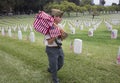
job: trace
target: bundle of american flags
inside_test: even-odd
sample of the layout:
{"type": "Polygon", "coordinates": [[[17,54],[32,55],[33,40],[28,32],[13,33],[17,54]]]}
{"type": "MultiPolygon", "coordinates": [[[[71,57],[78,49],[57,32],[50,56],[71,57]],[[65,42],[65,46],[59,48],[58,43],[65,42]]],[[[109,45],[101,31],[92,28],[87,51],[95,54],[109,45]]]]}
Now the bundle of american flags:
{"type": "Polygon", "coordinates": [[[36,16],[35,20],[33,24],[35,30],[38,32],[42,33],[43,35],[50,34],[51,37],[56,37],[60,35],[61,35],[60,31],[58,27],[53,27],[54,22],[54,18],[48,14],[43,11],[42,11],[37,15],[36,16]]]}

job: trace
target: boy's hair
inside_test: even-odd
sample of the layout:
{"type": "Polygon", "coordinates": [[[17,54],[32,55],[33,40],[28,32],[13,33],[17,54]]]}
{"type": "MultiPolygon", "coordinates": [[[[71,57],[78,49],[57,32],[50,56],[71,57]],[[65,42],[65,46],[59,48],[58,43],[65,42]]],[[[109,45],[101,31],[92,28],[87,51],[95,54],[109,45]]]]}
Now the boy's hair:
{"type": "Polygon", "coordinates": [[[56,16],[62,17],[64,12],[58,9],[51,9],[51,14],[50,12],[51,16],[55,16],[58,17],[56,16]]]}

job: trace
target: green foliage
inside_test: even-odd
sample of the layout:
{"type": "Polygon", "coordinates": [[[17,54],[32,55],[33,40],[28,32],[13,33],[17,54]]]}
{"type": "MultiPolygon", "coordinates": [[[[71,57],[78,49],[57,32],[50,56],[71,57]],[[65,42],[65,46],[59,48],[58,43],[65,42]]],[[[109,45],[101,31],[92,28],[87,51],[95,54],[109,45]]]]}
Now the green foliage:
{"type": "MultiPolygon", "coordinates": [[[[43,10],[48,11],[52,8],[55,8],[60,9],[67,12],[70,16],[70,12],[71,12],[75,11],[74,12],[78,11],[83,12],[87,10],[89,13],[91,10],[91,6],[94,6],[92,5],[91,4],[91,0],[81,0],[83,1],[75,0],[61,0],[63,1],[59,0],[0,0],[0,13],[1,13],[5,14],[4,13],[8,14],[10,12],[14,12],[15,14],[19,12],[25,14],[23,13],[29,14],[30,10],[31,10],[36,13],[37,12],[40,10],[43,10]],[[79,5],[81,7],[86,7],[82,9],[80,7],[79,9],[79,5]]],[[[114,5],[109,7],[98,6],[95,8],[98,12],[105,11],[118,11],[116,12],[120,11],[120,6],[118,5],[114,5]]],[[[103,0],[102,1],[101,3],[104,5],[105,3],[105,1],[103,0]]]]}
{"type": "Polygon", "coordinates": [[[13,8],[15,5],[15,0],[1,0],[0,3],[0,4],[2,8],[0,9],[6,10],[11,12],[13,8]]]}
{"type": "Polygon", "coordinates": [[[67,1],[72,2],[75,3],[78,7],[80,4],[80,0],[69,0],[67,1]]]}
{"type": "Polygon", "coordinates": [[[83,0],[81,1],[83,5],[90,5],[91,4],[91,0],[83,0]]]}
{"type": "Polygon", "coordinates": [[[61,2],[61,4],[53,3],[49,3],[45,8],[45,9],[50,8],[48,9],[55,8],[67,11],[73,11],[76,6],[75,4],[71,2],[70,2],[65,1],[61,2]]]}
{"type": "Polygon", "coordinates": [[[85,6],[89,12],[91,9],[91,5],[85,5],[85,6]]]}

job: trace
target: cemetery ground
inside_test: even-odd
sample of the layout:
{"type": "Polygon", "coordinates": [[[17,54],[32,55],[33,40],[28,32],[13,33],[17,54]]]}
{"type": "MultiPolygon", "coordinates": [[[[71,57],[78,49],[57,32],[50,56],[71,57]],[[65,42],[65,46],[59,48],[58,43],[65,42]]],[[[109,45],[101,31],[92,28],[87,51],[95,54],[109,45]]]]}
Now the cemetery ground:
{"type": "MultiPolygon", "coordinates": [[[[84,16],[78,17],[64,18],[62,24],[65,24],[64,29],[69,35],[67,39],[63,41],[63,48],[65,56],[65,60],[63,68],[58,72],[58,76],[60,80],[60,83],[120,83],[120,65],[116,63],[117,59],[118,51],[119,45],[120,47],[120,15],[116,14],[106,14],[108,15],[103,15],[95,17],[95,19],[91,20],[92,16],[84,16]],[[73,48],[70,48],[71,42],[73,42],[75,38],[83,40],[82,41],[82,53],[78,54],[74,54],[73,48]],[[111,24],[113,29],[117,29],[118,31],[117,38],[112,40],[111,35],[111,31],[109,31],[106,27],[105,21],[111,24]],[[98,27],[94,31],[94,35],[92,36],[88,36],[88,30],[94,26],[92,25],[97,25],[95,24],[100,23],[98,27]],[[71,24],[75,29],[75,34],[71,33],[70,26],[71,24]],[[112,19],[117,20],[119,20],[119,24],[112,24],[112,19]],[[76,27],[75,22],[77,20],[79,20],[79,27],[76,27]],[[90,22],[90,26],[85,25],[84,21],[86,23],[90,22]],[[80,30],[80,25],[84,25],[82,30],[81,28],[80,30]]],[[[40,33],[33,31],[34,32],[35,32],[35,42],[30,42],[29,39],[30,30],[31,32],[30,26],[32,26],[33,20],[34,20],[33,15],[28,16],[24,15],[20,15],[18,16],[4,17],[0,17],[0,83],[51,83],[51,77],[49,73],[47,71],[48,63],[47,56],[45,52],[45,47],[43,43],[44,37],[40,33]],[[18,39],[17,34],[18,29],[21,29],[22,33],[22,39],[20,40],[18,39]],[[11,28],[12,33],[12,37],[8,37],[8,28],[11,28]],[[5,34],[3,35],[1,34],[2,30],[3,27],[5,30],[5,34]],[[25,28],[23,27],[29,27],[25,30],[24,31],[25,28]]]]}

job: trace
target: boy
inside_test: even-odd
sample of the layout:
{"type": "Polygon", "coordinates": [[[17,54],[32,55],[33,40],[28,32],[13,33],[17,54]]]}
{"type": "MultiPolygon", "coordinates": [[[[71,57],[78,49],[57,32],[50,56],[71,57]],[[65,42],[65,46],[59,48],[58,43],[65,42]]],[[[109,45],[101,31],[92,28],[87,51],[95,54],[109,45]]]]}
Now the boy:
{"type": "MultiPolygon", "coordinates": [[[[52,76],[53,82],[55,83],[59,83],[59,80],[57,76],[57,71],[61,69],[63,65],[64,61],[64,54],[61,46],[62,44],[62,39],[65,39],[61,37],[57,37],[51,38],[49,34],[48,34],[46,35],[45,36],[46,48],[46,52],[48,57],[49,65],[48,72],[50,72],[52,76]]],[[[61,11],[57,9],[52,9],[51,11],[51,15],[54,19],[54,22],[53,27],[55,28],[56,26],[60,27],[59,26],[58,24],[62,21],[63,11],[61,11]]],[[[63,30],[59,28],[61,31],[63,30]]]]}

